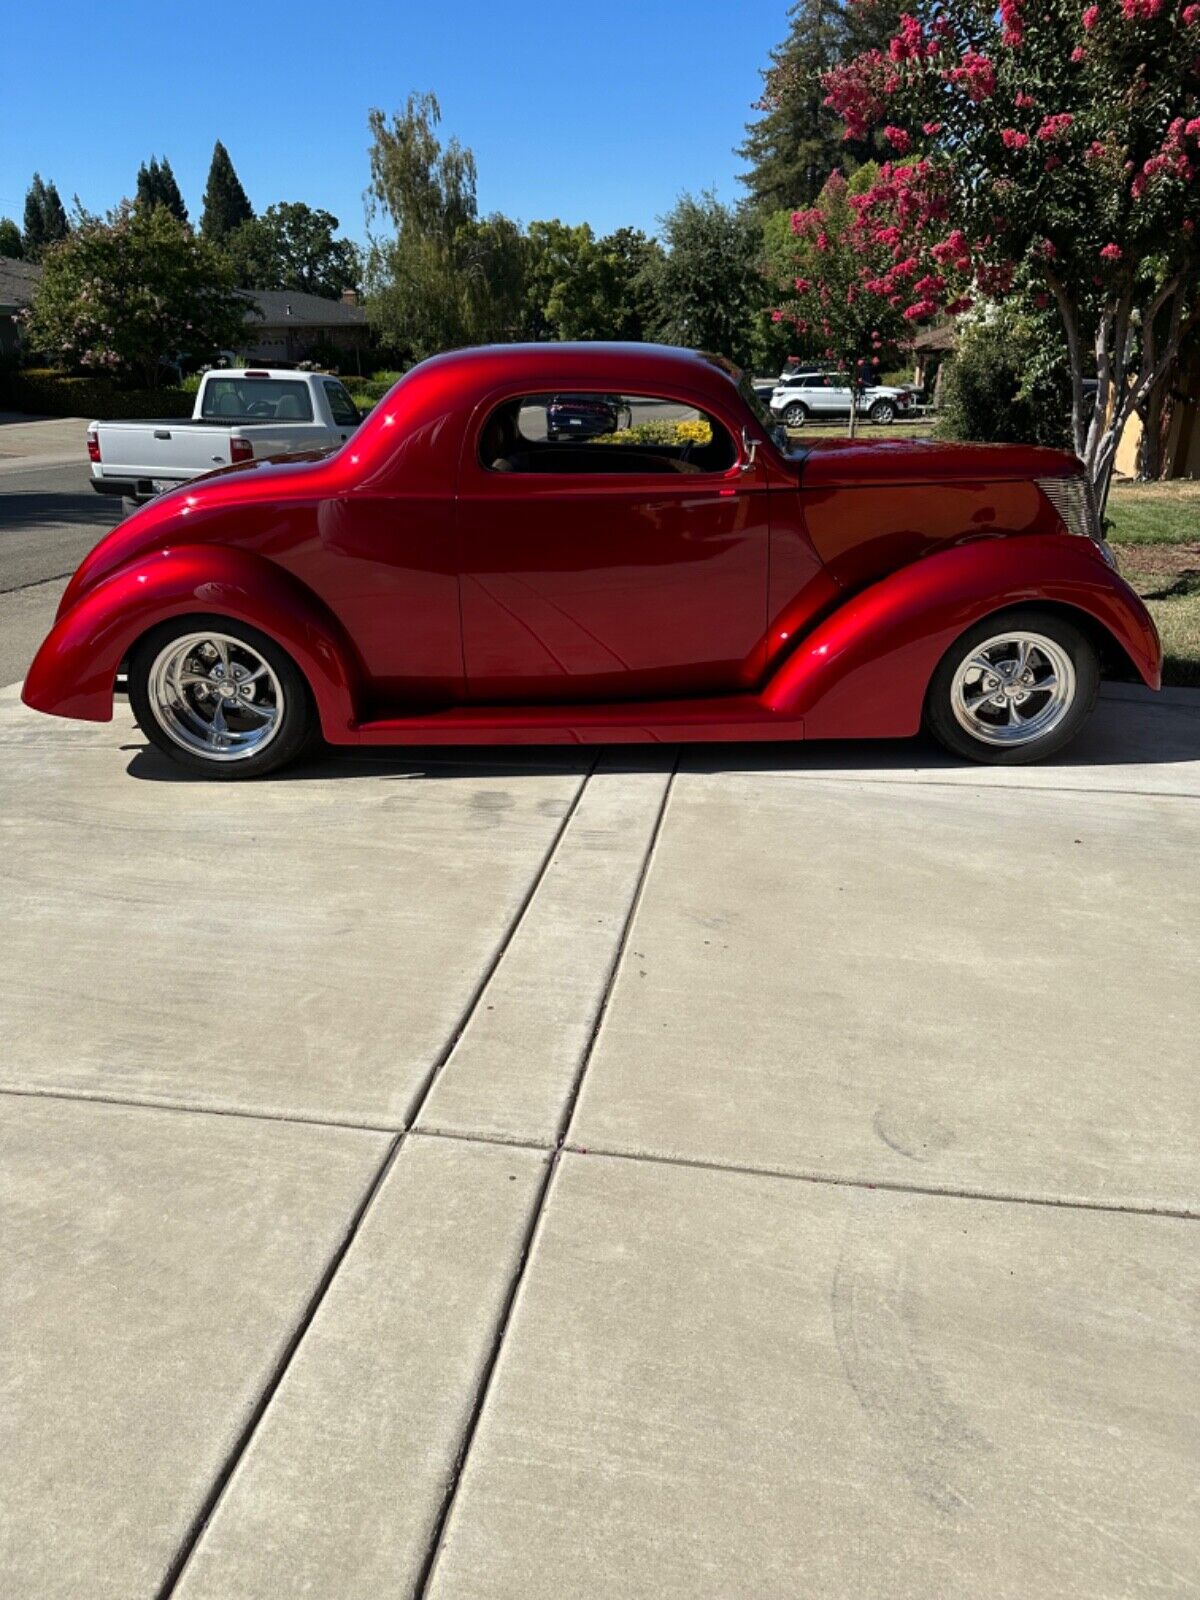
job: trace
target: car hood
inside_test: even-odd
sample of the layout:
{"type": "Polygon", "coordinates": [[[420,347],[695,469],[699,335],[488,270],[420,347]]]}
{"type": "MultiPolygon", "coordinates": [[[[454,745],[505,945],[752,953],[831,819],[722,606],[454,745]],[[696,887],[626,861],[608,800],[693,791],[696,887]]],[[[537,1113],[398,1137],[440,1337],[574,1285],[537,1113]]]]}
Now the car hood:
{"type": "Polygon", "coordinates": [[[1069,452],[1039,447],[1001,444],[967,444],[910,439],[862,440],[845,438],[824,440],[787,451],[787,458],[798,470],[802,487],[812,489],[913,484],[964,483],[1074,476],[1083,472],[1080,462],[1069,452]]]}

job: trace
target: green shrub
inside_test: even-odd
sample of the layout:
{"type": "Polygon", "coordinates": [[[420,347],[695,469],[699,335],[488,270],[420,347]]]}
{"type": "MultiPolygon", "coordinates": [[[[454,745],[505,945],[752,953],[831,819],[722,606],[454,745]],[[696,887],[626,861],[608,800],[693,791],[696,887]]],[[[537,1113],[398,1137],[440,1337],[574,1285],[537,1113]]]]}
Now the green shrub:
{"type": "Polygon", "coordinates": [[[109,379],[65,376],[49,369],[26,369],[14,374],[0,376],[0,409],[52,416],[76,416],[91,419],[115,420],[154,417],[180,419],[192,416],[194,395],[181,389],[137,390],[117,389],[109,379]]]}
{"type": "Polygon", "coordinates": [[[993,320],[977,323],[962,330],[957,355],[945,367],[942,379],[941,404],[936,433],[941,438],[978,442],[1008,442],[1065,447],[1069,440],[1070,401],[1061,343],[1048,348],[1042,327],[1019,311],[1003,308],[993,320]]]}
{"type": "Polygon", "coordinates": [[[592,442],[628,445],[681,445],[689,442],[704,445],[712,441],[711,425],[704,418],[680,421],[660,418],[642,422],[600,437],[592,442]]]}

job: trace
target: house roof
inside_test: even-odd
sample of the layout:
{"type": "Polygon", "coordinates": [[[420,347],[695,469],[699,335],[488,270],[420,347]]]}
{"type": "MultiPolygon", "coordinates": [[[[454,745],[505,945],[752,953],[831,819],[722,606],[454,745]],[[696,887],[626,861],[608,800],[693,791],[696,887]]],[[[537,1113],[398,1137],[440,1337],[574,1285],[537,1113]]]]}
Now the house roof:
{"type": "Polygon", "coordinates": [[[953,324],[947,323],[922,329],[912,340],[912,350],[919,352],[947,352],[957,349],[957,333],[953,324]]]}
{"type": "Polygon", "coordinates": [[[42,272],[41,266],[35,263],[8,257],[0,257],[0,306],[11,307],[29,306],[42,272]]]}
{"type": "Polygon", "coordinates": [[[287,326],[312,326],[361,325],[367,322],[366,312],[361,306],[302,292],[286,290],[240,290],[241,294],[256,305],[261,313],[261,320],[250,318],[252,325],[287,326]]]}

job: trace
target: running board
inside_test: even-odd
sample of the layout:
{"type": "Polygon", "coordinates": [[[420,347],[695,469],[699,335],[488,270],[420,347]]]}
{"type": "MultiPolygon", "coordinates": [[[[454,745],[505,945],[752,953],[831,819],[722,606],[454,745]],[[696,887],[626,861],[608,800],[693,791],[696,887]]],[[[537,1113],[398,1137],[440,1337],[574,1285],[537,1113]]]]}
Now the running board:
{"type": "Polygon", "coordinates": [[[349,727],[344,742],[371,745],[436,744],[531,745],[704,742],[794,740],[803,738],[803,720],[769,710],[756,696],[740,695],[681,701],[457,707],[430,713],[365,720],[349,727]]]}

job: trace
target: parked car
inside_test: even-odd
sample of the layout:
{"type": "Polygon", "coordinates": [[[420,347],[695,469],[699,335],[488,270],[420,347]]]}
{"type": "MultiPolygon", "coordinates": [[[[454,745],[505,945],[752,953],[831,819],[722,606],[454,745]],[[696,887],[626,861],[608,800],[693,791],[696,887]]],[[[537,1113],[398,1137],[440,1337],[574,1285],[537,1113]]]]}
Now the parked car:
{"type": "Polygon", "coordinates": [[[546,438],[551,441],[569,438],[589,438],[617,431],[625,422],[620,405],[607,396],[564,394],[553,397],[546,409],[546,438]]]}
{"type": "MultiPolygon", "coordinates": [[[[770,410],[790,427],[799,426],[812,417],[822,420],[850,416],[852,393],[849,374],[836,372],[800,371],[782,376],[770,398],[770,410]]],[[[875,423],[888,424],[910,411],[914,403],[912,390],[906,386],[887,386],[869,383],[859,393],[857,413],[875,423]]]]}
{"type": "Polygon", "coordinates": [[[295,758],[318,731],[334,746],[910,737],[925,723],[956,755],[991,762],[1029,761],[1059,751],[1087,720],[1103,670],[1160,685],[1161,648],[1149,613],[1113,567],[1078,460],[1060,451],[1028,447],[836,439],[792,448],[739,373],[719,358],[649,345],[547,344],[458,351],[415,366],[377,406],[350,445],[326,456],[244,464],[210,474],[145,505],[96,545],[74,575],[23,686],[24,702],[44,713],[108,721],[119,672],[145,736],[189,770],[214,777],[256,776],[295,758]],[[608,396],[695,417],[704,427],[672,429],[670,443],[546,439],[545,408],[562,394],[608,396]]]}
{"type": "Polygon", "coordinates": [[[293,452],[340,445],[348,439],[362,418],[341,381],[326,374],[266,369],[211,370],[202,377],[190,420],[158,419],[89,423],[87,442],[94,490],[140,503],[219,466],[293,452]]]}

